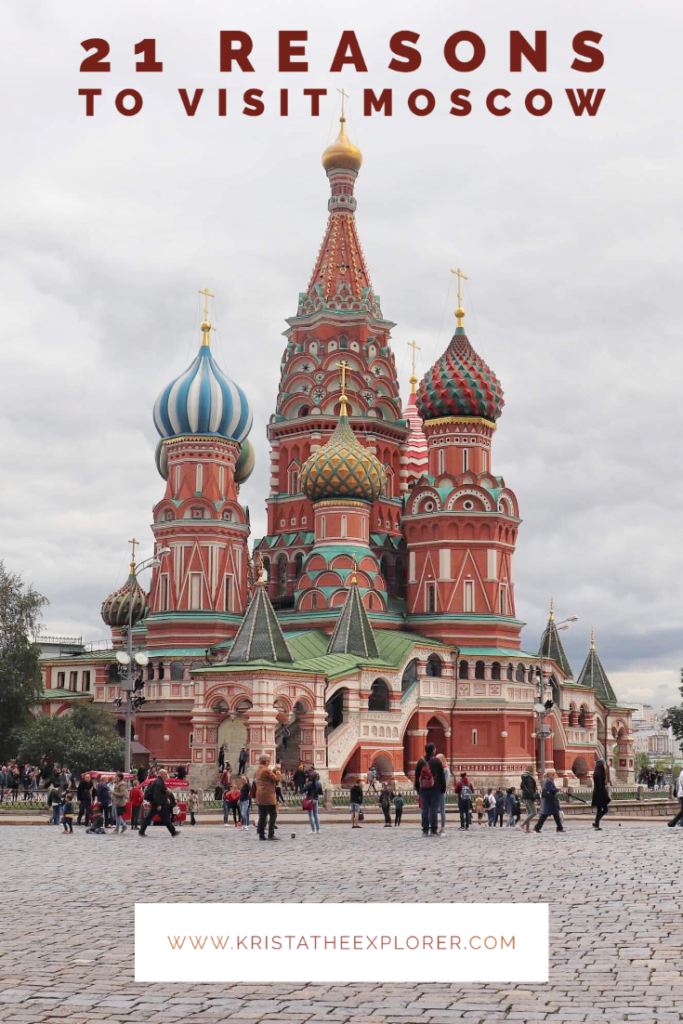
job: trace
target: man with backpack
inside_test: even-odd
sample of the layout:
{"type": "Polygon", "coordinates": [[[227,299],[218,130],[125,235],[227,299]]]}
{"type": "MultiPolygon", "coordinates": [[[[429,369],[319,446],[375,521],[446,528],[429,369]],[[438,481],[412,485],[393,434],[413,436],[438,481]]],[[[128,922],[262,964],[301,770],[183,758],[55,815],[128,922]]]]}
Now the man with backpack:
{"type": "Polygon", "coordinates": [[[425,756],[418,761],[415,770],[415,789],[420,798],[422,817],[422,833],[424,837],[430,835],[439,836],[438,819],[441,797],[446,790],[445,776],[442,763],[435,755],[436,749],[434,743],[428,743],[425,749],[425,756]]]}
{"type": "Polygon", "coordinates": [[[473,787],[465,772],[461,772],[460,780],[455,787],[455,791],[458,801],[458,806],[460,814],[460,830],[468,830],[471,823],[471,814],[473,795],[473,787]]]}

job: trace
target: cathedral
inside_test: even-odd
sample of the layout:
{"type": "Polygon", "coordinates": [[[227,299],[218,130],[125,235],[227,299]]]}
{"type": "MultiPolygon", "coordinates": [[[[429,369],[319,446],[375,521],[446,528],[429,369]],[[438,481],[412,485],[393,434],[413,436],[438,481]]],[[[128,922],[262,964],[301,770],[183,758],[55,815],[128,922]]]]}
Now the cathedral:
{"type": "Polygon", "coordinates": [[[540,645],[525,651],[515,607],[514,556],[521,519],[516,497],[494,465],[494,440],[504,405],[502,385],[467,337],[459,274],[456,322],[449,346],[420,381],[413,368],[409,401],[402,403],[388,320],[370,278],[356,223],[356,186],[363,156],[347,135],[343,112],[339,137],[322,153],[329,189],[327,225],[310,280],[287,324],[278,395],[266,430],[271,451],[266,536],[250,541],[249,512],[240,502],[240,488],[253,470],[255,454],[249,398],[213,358],[207,289],[199,350],[191,365],[162,389],[152,412],[159,439],[155,462],[166,487],[152,515],[157,558],[148,593],[138,584],[133,560],[128,582],[104,601],[101,614],[112,635],[112,647],[45,659],[44,713],[66,714],[78,699],[112,705],[122,697],[116,651],[126,644],[127,623],[133,622],[133,644],[150,658],[139,681],[146,701],[133,718],[136,747],[170,767],[189,762],[191,781],[205,789],[215,784],[220,749],[234,763],[245,745],[252,769],[263,752],[290,767],[303,760],[329,785],[348,785],[374,765],[382,777],[407,785],[427,741],[433,741],[456,773],[465,770],[479,785],[513,784],[526,764],[553,766],[567,783],[588,778],[597,757],[608,757],[614,781],[633,782],[634,758],[630,709],[618,702],[592,640],[584,665],[575,680],[552,609],[540,645]]]}

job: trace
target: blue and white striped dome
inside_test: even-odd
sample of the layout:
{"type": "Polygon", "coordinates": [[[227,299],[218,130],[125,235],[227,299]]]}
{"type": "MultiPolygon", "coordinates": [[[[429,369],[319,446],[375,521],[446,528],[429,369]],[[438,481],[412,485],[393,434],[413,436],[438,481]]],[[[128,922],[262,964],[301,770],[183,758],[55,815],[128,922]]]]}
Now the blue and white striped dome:
{"type": "Polygon", "coordinates": [[[208,330],[197,356],[185,372],[165,387],[158,396],[154,408],[154,423],[159,434],[164,438],[187,434],[219,435],[241,443],[247,436],[252,426],[253,416],[249,403],[243,391],[223,373],[213,358],[207,339],[208,330]]]}

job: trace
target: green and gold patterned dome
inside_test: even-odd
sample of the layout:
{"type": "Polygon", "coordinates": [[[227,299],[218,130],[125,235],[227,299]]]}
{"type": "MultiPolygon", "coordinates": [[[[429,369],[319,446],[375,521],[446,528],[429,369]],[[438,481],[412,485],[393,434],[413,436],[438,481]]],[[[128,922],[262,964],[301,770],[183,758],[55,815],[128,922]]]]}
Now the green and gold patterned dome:
{"type": "Polygon", "coordinates": [[[371,502],[377,499],[386,485],[387,477],[383,465],[357,438],[348,421],[346,413],[346,396],[342,395],[340,419],[332,435],[325,445],[311,455],[302,466],[300,480],[304,492],[311,501],[342,499],[353,499],[371,502]]]}

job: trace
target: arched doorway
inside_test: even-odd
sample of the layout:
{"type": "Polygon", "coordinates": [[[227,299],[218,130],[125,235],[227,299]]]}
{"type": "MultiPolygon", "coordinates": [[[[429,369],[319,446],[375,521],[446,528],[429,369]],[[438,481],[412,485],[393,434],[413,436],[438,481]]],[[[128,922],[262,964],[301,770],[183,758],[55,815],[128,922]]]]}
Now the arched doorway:
{"type": "Polygon", "coordinates": [[[374,755],[370,760],[370,764],[376,767],[378,774],[378,780],[381,782],[391,781],[394,776],[394,770],[392,761],[389,755],[383,752],[374,755]]]}
{"type": "Polygon", "coordinates": [[[302,741],[301,718],[306,712],[306,708],[301,702],[297,702],[291,711],[285,702],[280,698],[275,701],[275,707],[278,713],[278,720],[279,724],[275,732],[276,755],[281,764],[284,771],[296,769],[301,758],[301,745],[302,741]]]}
{"type": "Polygon", "coordinates": [[[445,728],[440,719],[436,717],[432,717],[427,724],[427,731],[426,744],[433,743],[436,749],[437,754],[441,753],[446,754],[446,743],[445,728]]]}
{"type": "Polygon", "coordinates": [[[403,672],[401,688],[404,694],[417,680],[418,676],[418,659],[413,659],[408,664],[403,672]]]}
{"type": "Polygon", "coordinates": [[[221,714],[221,719],[218,725],[217,737],[218,749],[223,747],[225,762],[230,762],[233,773],[237,772],[239,760],[239,753],[242,747],[247,747],[248,737],[246,712],[251,708],[251,702],[246,699],[230,712],[225,700],[221,699],[212,706],[212,710],[221,714]]]}
{"type": "Polygon", "coordinates": [[[348,709],[348,698],[349,692],[348,688],[340,688],[325,706],[327,717],[326,735],[341,725],[344,719],[344,714],[348,709]]]}

